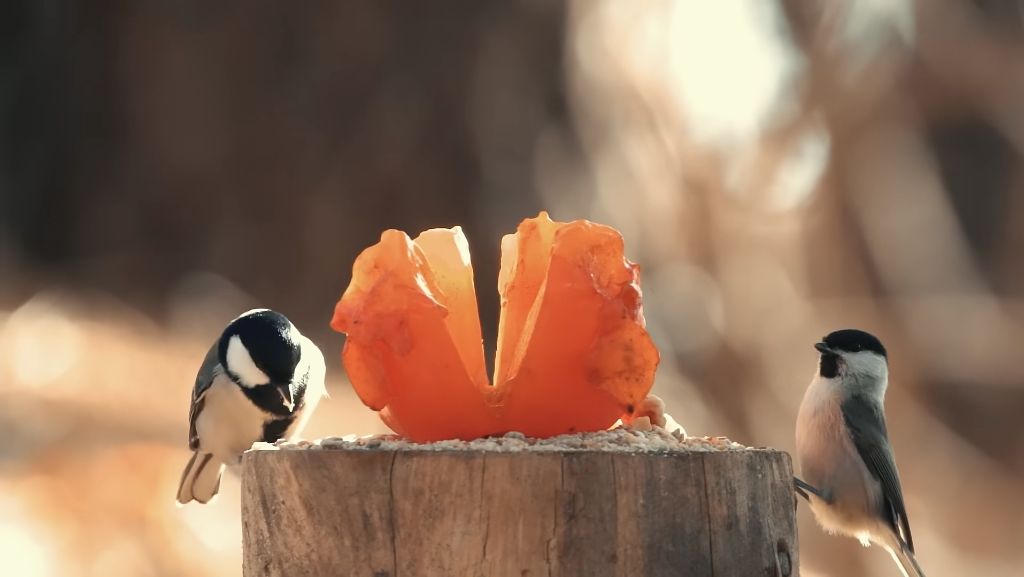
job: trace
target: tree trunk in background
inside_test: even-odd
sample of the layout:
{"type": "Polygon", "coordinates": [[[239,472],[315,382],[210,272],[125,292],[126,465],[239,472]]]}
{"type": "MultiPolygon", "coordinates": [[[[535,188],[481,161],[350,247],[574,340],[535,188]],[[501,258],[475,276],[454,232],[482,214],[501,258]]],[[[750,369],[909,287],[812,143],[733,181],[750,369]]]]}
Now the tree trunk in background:
{"type": "Polygon", "coordinates": [[[500,236],[543,208],[536,194],[536,144],[544,134],[576,146],[563,87],[564,6],[545,2],[464,1],[430,6],[396,1],[310,2],[297,6],[275,2],[165,3],[108,0],[86,5],[15,1],[3,40],[16,58],[0,62],[0,99],[10,99],[10,127],[1,134],[0,237],[10,236],[25,265],[50,264],[79,286],[108,290],[157,315],[184,276],[198,269],[223,275],[269,306],[285,307],[299,324],[324,328],[334,302],[348,281],[353,258],[390,226],[414,234],[429,227],[463,225],[473,248],[485,334],[491,347],[497,321],[497,273],[500,236]]]}

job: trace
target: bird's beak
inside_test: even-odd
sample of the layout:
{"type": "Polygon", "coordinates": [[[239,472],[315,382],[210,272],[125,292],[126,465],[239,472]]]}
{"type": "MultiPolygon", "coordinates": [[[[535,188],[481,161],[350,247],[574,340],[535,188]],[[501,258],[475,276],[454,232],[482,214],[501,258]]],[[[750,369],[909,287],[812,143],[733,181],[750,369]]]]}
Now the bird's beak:
{"type": "Polygon", "coordinates": [[[817,342],[814,346],[820,353],[827,354],[835,354],[824,342],[817,342]]]}
{"type": "Polygon", "coordinates": [[[289,411],[293,410],[294,406],[294,402],[292,393],[290,383],[278,384],[277,387],[280,393],[285,406],[287,407],[289,411]]]}

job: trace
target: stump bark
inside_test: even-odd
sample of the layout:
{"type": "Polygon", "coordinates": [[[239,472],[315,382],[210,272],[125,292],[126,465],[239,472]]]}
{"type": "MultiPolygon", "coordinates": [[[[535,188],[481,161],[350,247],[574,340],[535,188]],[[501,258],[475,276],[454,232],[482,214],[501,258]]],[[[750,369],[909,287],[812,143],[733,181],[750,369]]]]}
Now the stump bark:
{"type": "Polygon", "coordinates": [[[703,452],[635,453],[598,451],[548,452],[307,450],[252,451],[245,455],[242,478],[242,507],[245,577],[315,577],[338,576],[393,577],[489,577],[798,576],[798,552],[791,464],[788,454],[770,450],[703,452]]]}

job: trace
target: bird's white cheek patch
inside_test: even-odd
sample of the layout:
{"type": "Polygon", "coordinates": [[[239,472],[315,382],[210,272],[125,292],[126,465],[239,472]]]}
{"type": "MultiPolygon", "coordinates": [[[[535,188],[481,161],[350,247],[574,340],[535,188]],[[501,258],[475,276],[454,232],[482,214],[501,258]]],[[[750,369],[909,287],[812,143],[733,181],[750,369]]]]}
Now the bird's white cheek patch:
{"type": "Polygon", "coordinates": [[[230,338],[227,350],[226,358],[227,368],[236,375],[238,376],[243,386],[250,387],[270,383],[270,378],[256,366],[248,351],[237,335],[230,338]]]}

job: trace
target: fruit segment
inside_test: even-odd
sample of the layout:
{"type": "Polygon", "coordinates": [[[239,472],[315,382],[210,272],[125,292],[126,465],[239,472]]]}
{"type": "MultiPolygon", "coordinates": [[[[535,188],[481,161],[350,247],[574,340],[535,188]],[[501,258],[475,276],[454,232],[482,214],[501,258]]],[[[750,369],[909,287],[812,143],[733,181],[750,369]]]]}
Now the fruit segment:
{"type": "Polygon", "coordinates": [[[501,299],[494,382],[499,384],[507,381],[513,368],[514,358],[519,361],[529,340],[523,337],[529,315],[539,301],[538,296],[545,281],[551,257],[551,248],[555,233],[565,223],[557,223],[551,220],[546,213],[541,213],[537,218],[524,220],[519,226],[516,233],[503,237],[498,285],[499,294],[501,299]]]}
{"type": "Polygon", "coordinates": [[[354,389],[365,405],[379,412],[387,425],[401,435],[423,441],[450,438],[473,438],[491,433],[492,424],[485,401],[486,383],[478,319],[476,328],[478,367],[483,382],[475,382],[460,353],[469,351],[473,345],[465,340],[472,331],[459,313],[467,308],[466,296],[457,289],[473,282],[471,264],[452,262],[448,246],[466,243],[460,229],[429,233],[426,252],[401,231],[385,230],[379,243],[367,249],[356,259],[351,283],[336,307],[331,327],[347,334],[342,360],[354,389]],[[435,275],[427,254],[434,256],[443,274],[435,275]],[[449,244],[436,237],[442,233],[450,237],[449,244]]]}
{"type": "Polygon", "coordinates": [[[429,267],[448,313],[445,319],[447,329],[468,376],[479,387],[489,386],[484,356],[482,336],[468,243],[460,227],[451,229],[431,229],[420,234],[414,242],[423,252],[427,259],[429,267]]]}
{"type": "MultiPolygon", "coordinates": [[[[658,352],[646,332],[641,311],[637,267],[624,258],[622,237],[613,229],[585,221],[557,224],[553,235],[545,239],[546,225],[540,226],[540,243],[519,229],[520,250],[531,244],[538,244],[546,249],[545,275],[519,335],[499,334],[499,347],[512,345],[510,337],[519,336],[507,374],[510,379],[499,387],[499,395],[503,427],[520,431],[530,436],[545,437],[567,432],[600,430],[608,427],[644,399],[651,386],[658,361],[658,352]]],[[[509,290],[508,301],[513,301],[516,295],[509,290]]],[[[537,220],[548,220],[543,213],[537,220]]]]}
{"type": "Polygon", "coordinates": [[[362,253],[354,265],[352,281],[336,307],[331,327],[348,335],[342,358],[358,397],[398,433],[419,442],[452,438],[469,439],[516,430],[535,437],[604,429],[639,405],[650,391],[660,356],[644,327],[638,267],[624,257],[622,236],[612,228],[586,221],[554,222],[543,212],[537,218],[524,220],[515,234],[504,236],[498,286],[501,302],[493,387],[487,381],[470,257],[465,238],[459,228],[427,230],[414,241],[400,231],[385,231],[380,242],[362,253]]]}

